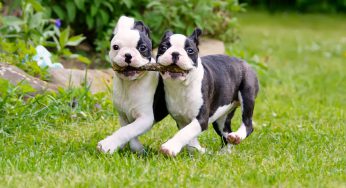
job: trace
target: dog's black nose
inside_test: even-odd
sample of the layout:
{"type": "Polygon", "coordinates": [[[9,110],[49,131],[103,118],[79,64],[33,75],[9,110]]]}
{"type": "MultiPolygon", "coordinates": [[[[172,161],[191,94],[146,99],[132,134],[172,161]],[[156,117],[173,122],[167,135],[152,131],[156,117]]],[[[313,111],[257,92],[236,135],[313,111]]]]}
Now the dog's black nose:
{"type": "Polygon", "coordinates": [[[180,54],[178,52],[174,52],[171,54],[173,58],[175,58],[179,56],[180,54]]]}
{"type": "Polygon", "coordinates": [[[126,53],[125,56],[125,58],[130,59],[132,58],[132,55],[128,53],[126,53]]]}
{"type": "Polygon", "coordinates": [[[127,63],[131,63],[132,55],[128,53],[126,53],[125,56],[125,62],[127,63]]]}
{"type": "Polygon", "coordinates": [[[172,55],[173,64],[176,64],[179,59],[179,55],[181,55],[177,52],[174,52],[170,55],[172,55]]]}

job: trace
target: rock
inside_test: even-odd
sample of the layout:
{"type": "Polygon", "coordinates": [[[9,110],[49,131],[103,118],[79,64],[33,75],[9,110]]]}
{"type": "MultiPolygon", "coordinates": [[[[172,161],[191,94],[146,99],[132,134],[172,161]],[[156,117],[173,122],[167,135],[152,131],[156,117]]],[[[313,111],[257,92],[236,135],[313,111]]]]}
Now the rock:
{"type": "MultiPolygon", "coordinates": [[[[219,40],[207,38],[201,38],[199,47],[200,53],[199,51],[200,55],[201,56],[216,54],[225,54],[225,47],[223,42],[219,40]]],[[[157,51],[157,47],[153,52],[154,57],[156,57],[157,51]]]]}
{"type": "Polygon", "coordinates": [[[200,56],[210,55],[215,54],[224,54],[225,52],[225,47],[223,42],[215,39],[203,38],[200,41],[199,49],[200,51],[200,56]]]}
{"type": "Polygon", "coordinates": [[[11,84],[16,85],[20,83],[21,82],[26,83],[32,86],[36,91],[36,92],[32,94],[39,93],[41,93],[48,90],[49,91],[56,91],[58,87],[55,85],[41,80],[30,75],[26,73],[22,70],[15,66],[9,64],[3,63],[0,62],[0,78],[2,78],[8,80],[11,84]]]}
{"type": "Polygon", "coordinates": [[[51,78],[50,82],[55,85],[57,85],[63,88],[74,87],[78,87],[82,85],[82,84],[86,82],[90,86],[90,90],[92,93],[103,92],[108,91],[108,88],[112,88],[111,86],[112,82],[113,70],[111,69],[96,70],[94,69],[89,70],[69,69],[51,69],[49,70],[51,77],[51,78]]]}

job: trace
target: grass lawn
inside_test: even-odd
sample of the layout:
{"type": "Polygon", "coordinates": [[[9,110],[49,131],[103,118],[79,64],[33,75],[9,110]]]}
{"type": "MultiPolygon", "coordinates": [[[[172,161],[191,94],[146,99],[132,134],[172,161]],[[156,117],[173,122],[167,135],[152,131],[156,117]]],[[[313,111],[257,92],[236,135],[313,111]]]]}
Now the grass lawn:
{"type": "MultiPolygon", "coordinates": [[[[220,140],[211,126],[200,137],[201,144],[210,151],[205,155],[197,154],[190,156],[186,150],[175,158],[167,158],[158,153],[158,148],[177,131],[174,121],[169,117],[139,139],[147,146],[147,154],[143,156],[132,154],[128,148],[111,156],[100,154],[95,150],[97,142],[119,127],[116,117],[107,117],[103,120],[51,125],[46,125],[38,122],[38,125],[28,125],[24,123],[12,134],[0,134],[0,187],[69,187],[73,186],[84,187],[216,187],[266,187],[270,186],[281,187],[346,187],[346,140],[345,117],[346,95],[346,27],[345,16],[302,15],[286,14],[269,15],[264,13],[255,13],[251,12],[240,16],[241,30],[241,41],[231,47],[257,54],[260,59],[267,61],[268,69],[267,74],[260,74],[261,90],[257,99],[254,117],[255,129],[254,133],[239,145],[233,148],[232,154],[219,154],[220,140]]],[[[237,115],[233,122],[233,127],[238,127],[240,123],[239,109],[237,115]]]]}

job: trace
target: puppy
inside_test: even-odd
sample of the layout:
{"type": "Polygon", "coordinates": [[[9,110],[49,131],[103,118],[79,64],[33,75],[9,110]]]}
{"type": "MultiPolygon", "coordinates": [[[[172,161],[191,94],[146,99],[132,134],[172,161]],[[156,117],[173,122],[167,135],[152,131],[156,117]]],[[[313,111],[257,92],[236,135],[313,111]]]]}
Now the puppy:
{"type": "Polygon", "coordinates": [[[111,38],[109,55],[112,65],[124,68],[121,72],[115,72],[114,79],[114,104],[118,111],[121,128],[103,140],[99,142],[97,147],[99,151],[112,153],[129,142],[131,150],[138,152],[142,152],[144,147],[138,140],[138,136],[144,133],[150,129],[154,123],[159,121],[165,117],[168,113],[165,104],[163,84],[158,72],[137,71],[134,68],[142,66],[149,63],[154,63],[151,56],[152,50],[152,45],[149,28],[142,21],[136,21],[132,18],[122,16],[119,19],[115,29],[111,38]]]}
{"type": "Polygon", "coordinates": [[[171,156],[175,156],[179,153],[183,146],[187,144],[196,148],[200,151],[205,151],[198,143],[197,136],[203,131],[207,129],[209,123],[212,123],[215,130],[222,139],[223,145],[227,144],[238,144],[253,132],[252,119],[255,102],[255,98],[259,89],[258,80],[255,73],[247,63],[238,59],[224,55],[210,55],[199,58],[198,51],[198,39],[201,34],[201,30],[196,28],[191,36],[187,37],[180,34],[174,34],[169,31],[165,33],[159,46],[156,62],[164,66],[176,66],[185,71],[184,73],[161,72],[163,79],[166,103],[169,112],[179,126],[180,130],[176,135],[161,146],[161,151],[166,154],[171,156]],[[235,111],[239,105],[242,109],[242,123],[238,131],[232,132],[230,124],[235,111]]]}

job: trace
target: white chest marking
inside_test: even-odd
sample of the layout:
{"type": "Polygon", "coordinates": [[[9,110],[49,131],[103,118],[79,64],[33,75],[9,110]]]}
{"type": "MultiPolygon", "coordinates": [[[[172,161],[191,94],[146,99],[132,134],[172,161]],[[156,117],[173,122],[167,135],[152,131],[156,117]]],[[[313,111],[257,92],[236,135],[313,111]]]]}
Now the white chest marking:
{"type": "Polygon", "coordinates": [[[117,108],[117,110],[125,114],[130,122],[134,121],[137,118],[141,115],[147,114],[153,115],[152,107],[154,96],[158,82],[158,73],[154,72],[148,72],[142,77],[136,80],[125,80],[121,79],[116,76],[114,78],[114,103],[117,108]]]}
{"type": "Polygon", "coordinates": [[[166,95],[166,99],[167,107],[172,117],[176,120],[178,124],[182,125],[186,125],[192,121],[198,114],[201,106],[203,105],[202,88],[202,82],[204,71],[201,63],[197,68],[191,71],[187,76],[186,80],[182,81],[178,80],[166,79],[164,81],[166,95]]]}

